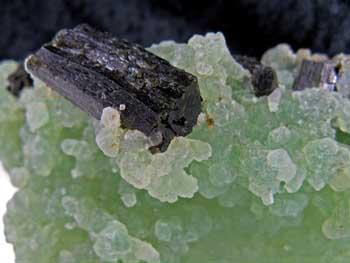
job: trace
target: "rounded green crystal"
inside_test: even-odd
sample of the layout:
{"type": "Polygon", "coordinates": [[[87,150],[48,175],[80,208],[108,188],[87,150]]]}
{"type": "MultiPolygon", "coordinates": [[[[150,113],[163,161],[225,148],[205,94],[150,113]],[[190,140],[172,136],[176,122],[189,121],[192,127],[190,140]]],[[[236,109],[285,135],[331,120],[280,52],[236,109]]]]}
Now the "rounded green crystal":
{"type": "Polygon", "coordinates": [[[197,76],[203,100],[203,107],[197,125],[189,136],[174,138],[166,152],[151,154],[147,149],[162,140],[158,135],[149,138],[140,132],[121,129],[118,110],[105,108],[100,122],[91,118],[36,79],[34,89],[25,89],[18,100],[6,90],[7,78],[16,68],[16,62],[5,61],[0,64],[0,157],[13,183],[19,190],[8,204],[5,222],[7,240],[14,245],[17,263],[135,263],[140,262],[156,263],[221,263],[242,262],[247,263],[350,262],[350,205],[350,145],[350,100],[341,93],[326,91],[311,87],[302,91],[292,91],[292,85],[303,56],[313,57],[310,52],[300,51],[296,54],[286,45],[281,45],[266,52],[261,62],[275,69],[279,80],[279,87],[267,97],[254,97],[249,73],[230,56],[222,33],[210,33],[204,36],[194,35],[186,45],[168,41],[152,47],[148,50],[166,59],[171,63],[197,76]]]}

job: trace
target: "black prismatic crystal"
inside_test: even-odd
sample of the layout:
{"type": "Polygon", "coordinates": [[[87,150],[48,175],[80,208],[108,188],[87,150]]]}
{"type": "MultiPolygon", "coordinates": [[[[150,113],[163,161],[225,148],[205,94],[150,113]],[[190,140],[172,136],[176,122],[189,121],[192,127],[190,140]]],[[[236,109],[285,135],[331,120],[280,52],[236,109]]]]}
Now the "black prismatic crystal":
{"type": "Polygon", "coordinates": [[[25,70],[25,69],[22,63],[17,67],[16,71],[9,75],[7,79],[9,84],[6,89],[15,96],[18,97],[23,89],[27,87],[32,87],[33,83],[33,81],[30,76],[25,70]]]}
{"type": "Polygon", "coordinates": [[[274,89],[278,88],[278,81],[277,76],[274,70],[270,67],[262,65],[258,60],[252,57],[245,56],[239,55],[233,55],[234,59],[244,68],[250,72],[252,76],[252,82],[254,90],[255,95],[259,97],[262,96],[266,96],[272,93],[274,89]]]}
{"type": "Polygon", "coordinates": [[[191,132],[201,110],[201,99],[196,77],[184,71],[174,67],[164,60],[147,51],[142,47],[114,37],[107,33],[97,31],[84,24],[71,29],[59,31],[52,41],[42,47],[33,55],[27,59],[26,66],[31,73],[45,82],[76,105],[99,120],[104,107],[113,107],[120,111],[123,128],[136,129],[147,135],[151,135],[160,131],[164,139],[157,148],[164,152],[174,136],[184,136],[191,132]]]}
{"type": "Polygon", "coordinates": [[[295,80],[293,87],[294,90],[302,90],[306,88],[320,88],[325,90],[334,91],[336,90],[337,79],[338,71],[336,63],[329,61],[321,61],[303,60],[297,77],[295,80]]]}

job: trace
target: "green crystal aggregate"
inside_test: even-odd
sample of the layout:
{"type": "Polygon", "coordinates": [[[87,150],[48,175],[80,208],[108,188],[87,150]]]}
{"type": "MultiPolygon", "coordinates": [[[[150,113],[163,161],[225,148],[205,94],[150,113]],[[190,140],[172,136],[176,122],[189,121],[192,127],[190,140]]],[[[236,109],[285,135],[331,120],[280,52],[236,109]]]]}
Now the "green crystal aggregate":
{"type": "MultiPolygon", "coordinates": [[[[231,57],[221,33],[203,35],[194,35],[186,45],[169,41],[151,46],[148,50],[166,59],[172,64],[197,76],[203,100],[203,110],[193,131],[189,136],[175,138],[165,153],[150,154],[148,148],[158,143],[161,138],[148,138],[139,131],[123,130],[120,126],[119,112],[111,108],[105,108],[100,122],[91,118],[35,78],[34,89],[24,89],[18,100],[7,91],[7,76],[16,70],[17,64],[12,61],[3,61],[0,66],[0,158],[13,184],[20,189],[8,204],[8,209],[4,218],[7,241],[14,245],[17,263],[143,263],[229,263],[234,262],[251,263],[323,262],[341,263],[350,261],[350,101],[345,95],[350,73],[341,80],[343,92],[331,92],[311,87],[302,91],[293,91],[292,86],[303,58],[322,59],[322,55],[312,54],[307,50],[300,50],[294,54],[288,45],[280,45],[266,52],[262,59],[262,63],[275,69],[279,79],[279,88],[267,97],[255,98],[248,73],[231,57]]],[[[346,61],[348,56],[340,55],[335,60],[346,61]]]]}

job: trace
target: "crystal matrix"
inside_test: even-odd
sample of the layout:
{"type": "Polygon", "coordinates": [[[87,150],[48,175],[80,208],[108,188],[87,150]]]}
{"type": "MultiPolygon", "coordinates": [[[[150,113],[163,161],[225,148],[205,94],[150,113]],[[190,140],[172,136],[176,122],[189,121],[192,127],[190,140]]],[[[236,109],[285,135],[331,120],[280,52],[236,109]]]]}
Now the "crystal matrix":
{"type": "MultiPolygon", "coordinates": [[[[311,59],[315,56],[304,50],[294,53],[284,44],[266,52],[261,62],[275,69],[279,80],[279,87],[268,96],[256,97],[253,93],[250,73],[238,64],[229,53],[222,35],[209,33],[205,36],[193,36],[186,45],[167,41],[148,49],[173,64],[197,76],[203,100],[203,107],[197,125],[189,136],[175,138],[165,152],[152,155],[147,149],[160,139],[146,136],[140,132],[121,129],[119,112],[112,108],[105,108],[100,122],[96,122],[36,79],[34,89],[24,89],[18,101],[6,89],[6,77],[16,69],[16,64],[10,61],[2,62],[0,70],[0,156],[14,184],[20,189],[9,203],[5,220],[7,240],[14,244],[18,263],[90,263],[104,262],[219,263],[243,262],[247,263],[350,262],[350,232],[350,100],[340,92],[333,92],[311,87],[298,92],[291,89],[303,58],[311,59]]],[[[346,60],[347,56],[338,56],[335,60],[346,60]]]]}

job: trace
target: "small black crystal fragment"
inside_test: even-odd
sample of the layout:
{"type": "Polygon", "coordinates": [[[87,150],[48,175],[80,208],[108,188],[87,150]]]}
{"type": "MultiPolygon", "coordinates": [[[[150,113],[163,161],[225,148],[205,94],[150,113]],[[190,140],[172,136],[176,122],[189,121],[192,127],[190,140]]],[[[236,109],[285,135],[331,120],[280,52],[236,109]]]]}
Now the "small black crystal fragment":
{"type": "Polygon", "coordinates": [[[201,110],[201,99],[196,77],[184,71],[172,66],[166,61],[147,51],[139,45],[130,43],[125,40],[118,39],[107,33],[100,32],[84,24],[71,29],[64,29],[58,32],[52,41],[42,47],[33,55],[28,58],[26,64],[28,70],[34,75],[45,82],[62,95],[95,118],[100,119],[104,107],[113,107],[121,113],[121,121],[124,128],[136,129],[149,136],[160,131],[164,139],[158,147],[161,151],[165,150],[174,136],[185,136],[191,132],[201,110]]]}
{"type": "Polygon", "coordinates": [[[251,73],[252,77],[252,82],[254,90],[255,95],[259,97],[262,96],[266,96],[272,93],[274,89],[278,88],[278,81],[277,76],[274,70],[270,67],[262,65],[256,58],[246,56],[238,55],[234,55],[233,58],[247,70],[251,73]]]}
{"type": "Polygon", "coordinates": [[[293,90],[302,90],[306,88],[319,88],[330,91],[336,91],[336,87],[338,76],[338,71],[337,64],[329,60],[325,61],[321,61],[303,60],[297,77],[293,85],[293,90]]]}
{"type": "Polygon", "coordinates": [[[15,96],[18,97],[23,89],[23,88],[28,87],[32,87],[33,85],[33,81],[29,74],[26,72],[23,64],[21,64],[17,67],[16,71],[9,75],[7,79],[9,84],[6,89],[15,96]]]}

